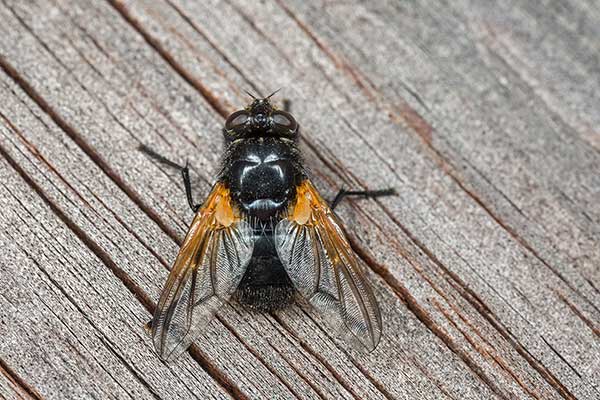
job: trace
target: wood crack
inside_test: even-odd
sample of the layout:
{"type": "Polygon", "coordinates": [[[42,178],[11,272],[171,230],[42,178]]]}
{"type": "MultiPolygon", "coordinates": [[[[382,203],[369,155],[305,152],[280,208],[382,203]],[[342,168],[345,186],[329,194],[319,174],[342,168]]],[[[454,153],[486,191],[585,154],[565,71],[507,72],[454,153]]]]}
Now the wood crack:
{"type": "Polygon", "coordinates": [[[285,386],[294,397],[298,399],[301,398],[299,395],[291,386],[286,380],[282,378],[280,374],[262,358],[258,352],[246,343],[243,339],[233,328],[229,323],[222,318],[217,315],[216,317],[224,326],[228,331],[232,333],[236,338],[257,360],[275,377],[285,386]]]}
{"type": "MultiPolygon", "coordinates": [[[[412,295],[386,268],[381,265],[362,249],[353,239],[349,238],[352,247],[362,260],[389,285],[397,296],[406,304],[408,309],[416,316],[416,318],[436,336],[440,339],[442,343],[460,359],[472,372],[483,383],[496,395],[505,400],[509,399],[491,377],[489,377],[475,361],[463,350],[459,346],[443,328],[437,325],[431,316],[418,302],[412,295]]],[[[412,261],[403,255],[411,265],[412,261]]]]}
{"type": "Polygon", "coordinates": [[[91,204],[82,196],[75,189],[54,167],[41,153],[34,144],[30,142],[16,126],[0,111],[0,118],[10,129],[13,134],[17,136],[29,151],[31,155],[37,159],[59,178],[62,183],[76,195],[79,200],[89,208],[92,209],[91,204]]]}
{"type": "Polygon", "coordinates": [[[352,395],[354,399],[358,400],[361,398],[346,381],[324,357],[316,352],[302,339],[295,333],[292,328],[278,316],[271,312],[271,316],[302,348],[306,352],[321,363],[341,386],[345,389],[352,395]]]}
{"type": "MultiPolygon", "coordinates": [[[[293,65],[294,63],[274,40],[269,36],[261,29],[257,25],[252,18],[239,7],[230,0],[224,0],[235,12],[239,14],[242,18],[257,34],[274,48],[277,52],[289,65],[293,65]]],[[[189,18],[182,11],[181,14],[183,18],[189,18]]],[[[172,0],[166,0],[170,2],[172,0]]]]}
{"type": "Polygon", "coordinates": [[[420,370],[422,374],[435,384],[438,389],[448,398],[452,399],[453,400],[458,400],[448,392],[448,391],[445,387],[439,380],[434,378],[428,370],[414,357],[413,357],[412,361],[415,366],[420,370]]]}
{"type": "Polygon", "coordinates": [[[359,75],[358,71],[353,66],[337,55],[331,50],[309,29],[307,25],[303,22],[280,0],[274,0],[281,8],[297,25],[315,44],[324,54],[328,56],[336,67],[349,75],[353,81],[365,94],[370,100],[374,100],[375,97],[372,91],[364,82],[366,79],[359,75]]]}
{"type": "Polygon", "coordinates": [[[6,377],[14,386],[18,390],[22,392],[20,393],[15,392],[15,394],[19,395],[23,394],[31,399],[38,400],[43,400],[44,398],[37,390],[36,388],[29,384],[14,371],[7,363],[7,362],[0,358],[0,373],[6,377]]]}
{"type": "Polygon", "coordinates": [[[542,364],[532,356],[506,328],[501,324],[488,306],[479,298],[477,294],[464,283],[455,273],[451,271],[419,240],[415,237],[382,205],[380,201],[376,200],[390,217],[416,246],[424,252],[430,260],[434,262],[438,267],[463,289],[459,294],[466,300],[483,316],[520,355],[563,397],[567,399],[574,398],[573,394],[542,364]]]}
{"type": "Polygon", "coordinates": [[[195,78],[181,65],[171,56],[169,52],[164,49],[160,42],[147,33],[140,23],[129,12],[124,4],[116,0],[107,0],[109,3],[117,12],[146,42],[152,48],[170,65],[172,69],[188,83],[191,87],[195,88],[210,105],[214,109],[222,116],[227,116],[228,112],[227,108],[223,106],[216,96],[206,88],[195,78]]]}
{"type": "Polygon", "coordinates": [[[75,129],[60,116],[49,104],[27,81],[22,78],[14,67],[0,54],[0,67],[54,122],[59,126],[102,171],[145,213],[168,235],[175,240],[177,235],[161,218],[161,217],[148,206],[135,191],[126,184],[123,180],[97,152],[88,142],[79,135],[75,129]]]}
{"type": "MultiPolygon", "coordinates": [[[[294,340],[307,353],[302,355],[308,361],[313,361],[308,357],[310,356],[325,368],[329,372],[330,372],[334,380],[350,393],[353,397],[358,396],[353,392],[347,389],[347,384],[344,380],[340,381],[341,377],[338,377],[332,372],[333,366],[327,362],[326,366],[320,358],[319,360],[318,353],[314,349],[305,342],[301,340],[297,334],[277,315],[274,313],[270,313],[271,318],[267,318],[267,320],[271,326],[283,334],[289,343],[294,343],[294,340]]],[[[318,327],[320,331],[325,333],[328,337],[327,333],[320,324],[316,323],[312,317],[299,305],[299,309],[318,327]]],[[[323,377],[327,378],[323,372],[319,371],[323,377]]],[[[279,354],[283,354],[277,348],[276,350],[279,354]]],[[[381,393],[387,397],[385,392],[381,393]]],[[[368,375],[364,375],[370,380],[368,375]]],[[[349,356],[349,360],[353,361],[349,356]]],[[[310,364],[314,365],[316,364],[312,363],[310,364]]],[[[348,354],[344,351],[346,355],[348,354]]]]}
{"type": "MultiPolygon", "coordinates": [[[[359,363],[351,356],[345,348],[336,344],[339,350],[343,352],[347,356],[349,360],[386,399],[391,400],[395,398],[392,394],[359,363]]],[[[316,321],[306,310],[302,309],[302,311],[306,317],[310,319],[314,325],[318,327],[318,329],[334,343],[336,343],[332,335],[328,332],[324,326],[316,321]]]]}
{"type": "Polygon", "coordinates": [[[559,291],[555,290],[556,293],[560,300],[564,302],[582,322],[589,327],[596,336],[600,338],[600,327],[596,326],[589,318],[585,316],[583,312],[580,310],[559,291]]]}
{"type": "MultiPolygon", "coordinates": [[[[171,0],[165,0],[174,11],[197,33],[209,44],[212,49],[216,51],[223,60],[229,65],[230,65],[237,74],[250,85],[253,91],[260,93],[259,89],[245,74],[240,67],[231,60],[223,50],[218,47],[214,41],[209,38],[207,34],[176,5],[171,0]]],[[[225,107],[223,107],[214,109],[224,117],[228,117],[228,112],[225,107]]],[[[196,89],[202,94],[202,92],[197,87],[196,89]]],[[[219,103],[218,99],[214,99],[219,103]]],[[[166,50],[161,50],[166,52],[166,50]]]]}
{"type": "MultiPolygon", "coordinates": [[[[505,361],[501,359],[498,355],[480,345],[463,329],[455,322],[451,316],[436,300],[432,301],[435,306],[452,326],[456,329],[475,350],[485,358],[490,359],[516,383],[526,393],[530,396],[536,399],[540,399],[543,398],[539,394],[528,387],[515,372],[510,369],[505,361]]],[[[466,325],[473,329],[473,327],[469,324],[466,325]]],[[[459,318],[463,319],[460,314],[459,318]]]]}
{"type": "Polygon", "coordinates": [[[269,344],[270,348],[279,355],[294,372],[315,392],[320,399],[326,399],[326,397],[314,383],[312,383],[311,379],[304,374],[297,368],[294,365],[280,350],[273,346],[269,344]]]}

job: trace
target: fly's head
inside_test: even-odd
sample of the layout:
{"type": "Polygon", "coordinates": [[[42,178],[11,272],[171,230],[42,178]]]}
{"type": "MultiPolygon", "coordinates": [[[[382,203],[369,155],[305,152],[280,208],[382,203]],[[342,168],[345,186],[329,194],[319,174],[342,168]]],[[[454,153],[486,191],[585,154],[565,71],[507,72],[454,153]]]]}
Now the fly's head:
{"type": "Polygon", "coordinates": [[[270,99],[276,92],[264,98],[257,98],[251,94],[253,101],[245,109],[239,110],[231,114],[227,119],[223,130],[226,140],[231,141],[238,139],[253,137],[276,137],[292,139],[296,139],[298,131],[298,124],[290,113],[278,109],[271,104],[270,99]]]}

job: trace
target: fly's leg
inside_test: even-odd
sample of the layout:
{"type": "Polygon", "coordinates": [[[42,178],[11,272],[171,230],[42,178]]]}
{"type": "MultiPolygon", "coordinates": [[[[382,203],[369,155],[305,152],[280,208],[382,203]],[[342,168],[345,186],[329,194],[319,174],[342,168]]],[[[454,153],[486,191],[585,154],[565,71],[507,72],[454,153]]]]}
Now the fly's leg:
{"type": "Polygon", "coordinates": [[[288,99],[283,99],[283,111],[290,113],[291,107],[291,101],[288,99]]]}
{"type": "Polygon", "coordinates": [[[194,202],[192,195],[191,182],[189,174],[189,168],[187,160],[185,166],[181,168],[181,172],[184,183],[186,194],[187,200],[190,207],[195,213],[201,208],[201,204],[194,202]]]}
{"type": "Polygon", "coordinates": [[[155,160],[163,164],[176,169],[180,171],[183,179],[186,195],[187,200],[189,205],[191,209],[195,212],[199,209],[201,205],[193,201],[191,185],[191,182],[189,174],[189,167],[187,161],[184,167],[176,163],[157,153],[148,147],[148,146],[141,144],[138,149],[155,160]]]}
{"type": "Polygon", "coordinates": [[[168,166],[178,170],[183,170],[181,169],[185,168],[176,163],[159,154],[147,146],[143,144],[139,144],[138,150],[149,156],[160,163],[168,166]]]}
{"type": "Polygon", "coordinates": [[[331,203],[331,209],[334,210],[337,205],[346,197],[353,196],[368,198],[374,198],[386,196],[392,196],[398,194],[394,188],[389,188],[377,190],[357,191],[351,191],[341,188],[331,203]]]}

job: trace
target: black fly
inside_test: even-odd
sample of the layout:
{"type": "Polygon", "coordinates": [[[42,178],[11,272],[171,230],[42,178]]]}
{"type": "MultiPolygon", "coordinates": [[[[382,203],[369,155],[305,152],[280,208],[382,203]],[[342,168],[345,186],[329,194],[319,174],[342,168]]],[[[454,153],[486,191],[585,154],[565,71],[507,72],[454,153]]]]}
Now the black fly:
{"type": "Polygon", "coordinates": [[[225,139],[225,153],[221,169],[216,182],[204,203],[200,205],[193,202],[188,168],[179,166],[143,146],[143,151],[158,160],[181,170],[189,204],[196,213],[161,295],[150,329],[155,347],[162,359],[171,360],[187,349],[223,303],[231,299],[258,311],[273,311],[287,306],[299,295],[321,313],[337,332],[352,343],[360,343],[368,349],[374,349],[380,340],[382,324],[377,302],[362,272],[363,266],[352,250],[332,209],[346,195],[372,197],[394,194],[393,190],[369,191],[340,191],[330,208],[307,177],[297,145],[300,126],[288,111],[275,108],[269,100],[274,93],[265,98],[256,98],[244,109],[235,112],[227,118],[223,132],[225,139]]]}

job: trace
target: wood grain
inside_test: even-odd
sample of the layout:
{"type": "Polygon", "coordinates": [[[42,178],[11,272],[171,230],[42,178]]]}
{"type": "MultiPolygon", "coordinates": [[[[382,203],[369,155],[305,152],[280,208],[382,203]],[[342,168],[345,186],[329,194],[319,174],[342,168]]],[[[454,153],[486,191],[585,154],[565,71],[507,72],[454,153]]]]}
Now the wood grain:
{"type": "Polygon", "coordinates": [[[0,291],[0,396],[11,398],[428,398],[577,398],[600,399],[600,228],[600,134],[598,121],[600,11],[595,3],[577,0],[542,5],[526,2],[375,2],[227,1],[139,0],[131,1],[1,0],[0,5],[0,156],[0,250],[3,276],[0,291]],[[349,200],[338,208],[355,250],[367,263],[383,311],[385,330],[381,344],[372,354],[357,353],[332,337],[314,312],[295,307],[272,316],[251,313],[234,304],[224,308],[185,357],[170,366],[159,361],[142,326],[149,317],[191,216],[178,174],[152,162],[135,150],[142,142],[181,164],[187,159],[193,168],[195,193],[201,198],[208,190],[218,168],[221,146],[219,130],[225,116],[248,101],[243,89],[266,93],[280,87],[302,126],[304,154],[318,188],[328,197],[340,187],[397,187],[399,196],[375,200],[349,200]]]}

